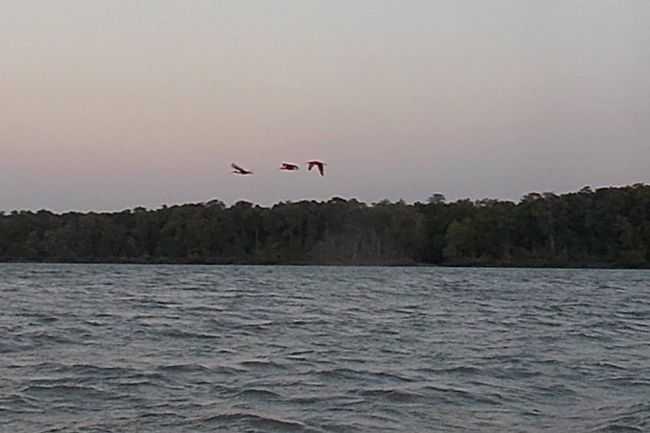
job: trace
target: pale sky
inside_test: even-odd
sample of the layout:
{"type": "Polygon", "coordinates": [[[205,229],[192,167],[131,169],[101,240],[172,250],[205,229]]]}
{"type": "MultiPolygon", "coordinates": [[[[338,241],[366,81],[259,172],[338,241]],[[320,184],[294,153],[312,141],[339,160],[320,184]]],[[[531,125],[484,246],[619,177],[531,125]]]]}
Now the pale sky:
{"type": "Polygon", "coordinates": [[[434,192],[443,192],[449,199],[490,197],[516,200],[529,191],[569,192],[583,187],[650,182],[650,0],[201,0],[56,0],[0,0],[0,209],[110,210],[221,199],[228,203],[243,199],[265,204],[288,200],[346,197],[371,202],[386,199],[424,200],[434,192]],[[313,158],[328,161],[327,177],[305,172],[283,173],[277,169],[282,161],[301,163],[313,158]],[[231,160],[257,172],[254,176],[240,177],[229,174],[231,160]]]}

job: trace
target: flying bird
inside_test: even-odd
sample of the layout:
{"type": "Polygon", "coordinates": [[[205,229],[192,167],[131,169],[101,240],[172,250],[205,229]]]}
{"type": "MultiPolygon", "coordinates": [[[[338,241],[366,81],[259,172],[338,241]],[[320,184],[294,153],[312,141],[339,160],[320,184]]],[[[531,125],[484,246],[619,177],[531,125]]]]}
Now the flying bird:
{"type": "Polygon", "coordinates": [[[290,171],[294,171],[299,170],[299,166],[296,164],[285,162],[283,162],[280,168],[282,170],[290,171]]]}
{"type": "Polygon", "coordinates": [[[317,167],[319,172],[321,176],[324,176],[324,167],[326,163],[316,160],[312,160],[307,162],[308,166],[308,170],[311,171],[313,167],[317,167]]]}
{"type": "Polygon", "coordinates": [[[234,163],[231,163],[231,167],[234,169],[233,172],[233,173],[241,175],[249,175],[253,174],[253,171],[247,170],[241,167],[234,163]]]}

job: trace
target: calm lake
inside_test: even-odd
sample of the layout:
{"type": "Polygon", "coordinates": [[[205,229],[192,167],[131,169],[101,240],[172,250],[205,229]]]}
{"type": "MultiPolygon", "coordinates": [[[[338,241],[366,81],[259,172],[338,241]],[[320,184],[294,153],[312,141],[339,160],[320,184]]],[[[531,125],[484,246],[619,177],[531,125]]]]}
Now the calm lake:
{"type": "Polygon", "coordinates": [[[650,432],[650,271],[339,267],[141,266],[120,265],[51,265],[1,264],[0,273],[0,432],[571,432],[650,432]]]}

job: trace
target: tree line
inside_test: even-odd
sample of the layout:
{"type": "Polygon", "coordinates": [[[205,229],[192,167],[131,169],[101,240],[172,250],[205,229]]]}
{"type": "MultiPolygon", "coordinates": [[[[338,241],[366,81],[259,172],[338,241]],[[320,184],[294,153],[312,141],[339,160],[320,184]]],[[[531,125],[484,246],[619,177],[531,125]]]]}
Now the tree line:
{"type": "Polygon", "coordinates": [[[442,194],[434,194],[425,202],[383,201],[369,205],[353,199],[333,198],[327,201],[282,202],[268,208],[242,201],[228,207],[220,200],[173,206],[150,210],[141,207],[113,213],[75,212],[56,214],[46,210],[1,212],[0,217],[0,261],[263,264],[371,264],[394,265],[427,264],[505,266],[571,266],[650,267],[650,185],[637,184],[630,186],[593,189],[587,187],[569,194],[530,193],[517,202],[487,199],[447,202],[442,194]]]}

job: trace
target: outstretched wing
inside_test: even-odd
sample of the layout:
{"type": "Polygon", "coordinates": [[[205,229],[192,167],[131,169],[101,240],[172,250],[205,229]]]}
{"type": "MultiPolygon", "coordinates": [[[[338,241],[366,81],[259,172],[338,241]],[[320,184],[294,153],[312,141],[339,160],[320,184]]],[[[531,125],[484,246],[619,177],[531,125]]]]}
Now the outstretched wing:
{"type": "Polygon", "coordinates": [[[314,166],[317,167],[319,172],[321,176],[324,176],[324,167],[325,163],[321,161],[317,160],[312,160],[307,162],[308,166],[308,170],[311,171],[311,170],[314,166]]]}
{"type": "Polygon", "coordinates": [[[231,167],[236,170],[241,172],[246,171],[243,168],[234,163],[231,163],[231,167]]]}

